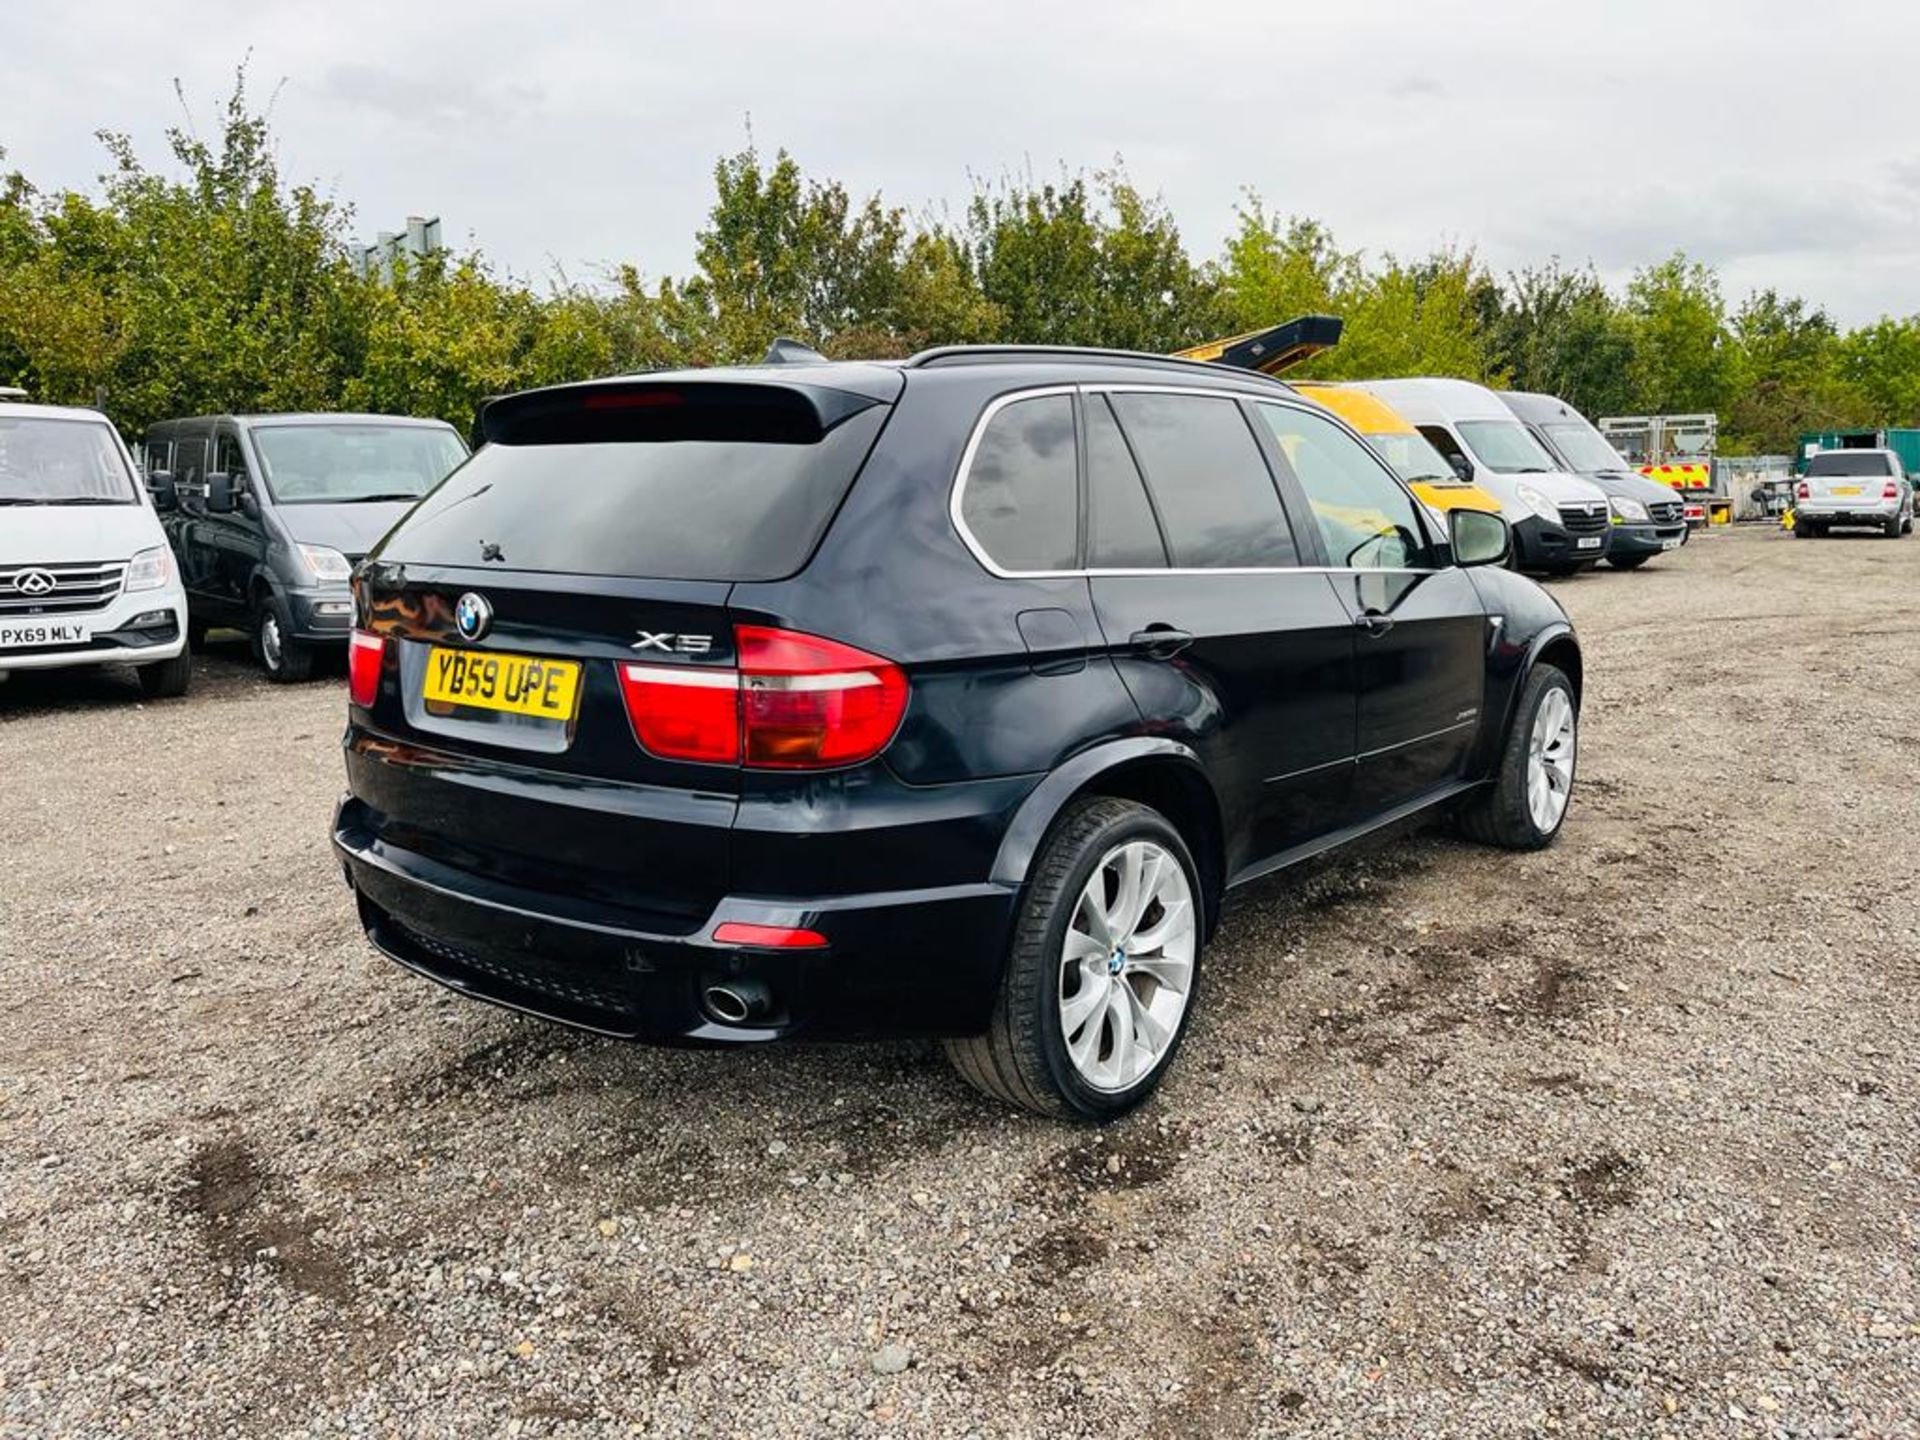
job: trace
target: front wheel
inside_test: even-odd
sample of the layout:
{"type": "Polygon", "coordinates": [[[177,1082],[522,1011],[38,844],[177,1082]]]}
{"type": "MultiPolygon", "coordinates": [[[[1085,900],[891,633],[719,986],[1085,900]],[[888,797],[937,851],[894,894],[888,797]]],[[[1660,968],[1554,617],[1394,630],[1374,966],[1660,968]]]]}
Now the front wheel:
{"type": "Polygon", "coordinates": [[[180,655],[171,659],[152,663],[138,667],[136,672],[145,697],[152,699],[176,698],[187,694],[191,682],[193,659],[191,651],[183,651],[180,655]]]}
{"type": "Polygon", "coordinates": [[[988,1095],[1044,1115],[1104,1121],[1117,1117],[1144,1100],[1160,1082],[1184,1034],[1196,985],[1202,930],[1198,873],[1180,833],[1158,812],[1132,801],[1090,796],[1073,804],[1057,822],[1035,863],[1016,925],[991,1023],[985,1034],[945,1042],[947,1056],[964,1079],[988,1095]]]}
{"type": "Polygon", "coordinates": [[[1501,753],[1493,783],[1459,811],[1460,828],[1471,839],[1508,849],[1529,850],[1544,848],[1556,837],[1570,802],[1577,757],[1577,705],[1571,683],[1565,673],[1550,664],[1539,664],[1529,674],[1501,753]]]}
{"type": "Polygon", "coordinates": [[[1629,571],[1637,569],[1644,565],[1654,557],[1643,554],[1639,555],[1618,557],[1610,559],[1609,563],[1615,570],[1629,571]]]}
{"type": "Polygon", "coordinates": [[[269,679],[277,683],[299,683],[309,678],[313,667],[313,650],[293,637],[291,617],[283,601],[269,593],[262,597],[256,609],[254,632],[254,651],[269,679]]]}

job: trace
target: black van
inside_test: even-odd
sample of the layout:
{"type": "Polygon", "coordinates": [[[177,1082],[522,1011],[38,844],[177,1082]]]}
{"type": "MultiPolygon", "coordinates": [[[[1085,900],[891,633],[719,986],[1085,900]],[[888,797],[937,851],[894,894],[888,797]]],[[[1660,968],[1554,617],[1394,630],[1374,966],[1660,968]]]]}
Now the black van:
{"type": "Polygon", "coordinates": [[[344,646],[351,627],[351,569],[411,505],[466,459],[467,447],[455,429],[441,421],[377,415],[276,414],[207,416],[158,422],[147,430],[142,451],[148,482],[182,574],[189,603],[189,637],[196,648],[210,627],[244,627],[253,637],[254,651],[271,679],[289,683],[307,678],[317,646],[344,646]]]}

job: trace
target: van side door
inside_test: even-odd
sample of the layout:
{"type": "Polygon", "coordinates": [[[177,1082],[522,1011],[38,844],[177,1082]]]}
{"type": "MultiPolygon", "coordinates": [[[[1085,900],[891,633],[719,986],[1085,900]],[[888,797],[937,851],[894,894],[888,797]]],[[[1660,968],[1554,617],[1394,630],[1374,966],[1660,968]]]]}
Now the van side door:
{"type": "Polygon", "coordinates": [[[250,615],[253,577],[266,558],[267,542],[258,478],[252,474],[240,429],[231,421],[222,420],[215,425],[209,473],[223,473],[229,477],[234,503],[230,512],[207,515],[207,531],[214,573],[213,588],[220,604],[232,620],[246,620],[250,615]]]}

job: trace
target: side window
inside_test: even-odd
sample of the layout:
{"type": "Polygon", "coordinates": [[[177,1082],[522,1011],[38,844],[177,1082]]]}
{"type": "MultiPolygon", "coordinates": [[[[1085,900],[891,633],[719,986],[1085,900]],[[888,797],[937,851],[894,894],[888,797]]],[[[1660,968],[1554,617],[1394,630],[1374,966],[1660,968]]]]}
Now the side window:
{"type": "Polygon", "coordinates": [[[1091,393],[1084,402],[1088,473],[1088,565],[1094,568],[1164,568],[1168,562],[1165,545],[1141,475],[1104,395],[1091,393]]]}
{"type": "Polygon", "coordinates": [[[1456,475],[1463,464],[1470,474],[1473,469],[1471,462],[1465,454],[1460,444],[1446,427],[1437,425],[1423,425],[1415,427],[1455,469],[1456,475]]]}
{"type": "Polygon", "coordinates": [[[144,446],[145,464],[145,472],[149,475],[159,472],[171,470],[172,443],[167,440],[149,439],[144,446]]]}
{"type": "Polygon", "coordinates": [[[1324,417],[1282,406],[1261,403],[1257,408],[1308,498],[1332,566],[1366,569],[1401,569],[1421,567],[1428,562],[1428,546],[1414,499],[1356,440],[1324,417]]]}
{"type": "Polygon", "coordinates": [[[211,470],[216,473],[225,473],[233,477],[237,483],[247,476],[246,461],[237,436],[230,432],[222,432],[217,437],[215,445],[215,461],[211,470]]]}
{"type": "Polygon", "coordinates": [[[1229,399],[1195,395],[1118,392],[1111,396],[1112,407],[1145,474],[1156,512],[1165,525],[1174,565],[1181,568],[1290,567],[1298,564],[1298,554],[1271,475],[1237,402],[1229,399]]]}
{"type": "Polygon", "coordinates": [[[1072,397],[1054,394],[1010,403],[996,413],[981,436],[963,484],[961,512],[965,524],[984,551],[1000,568],[1011,571],[1071,570],[1076,567],[1078,542],[1078,483],[1072,397]]]}

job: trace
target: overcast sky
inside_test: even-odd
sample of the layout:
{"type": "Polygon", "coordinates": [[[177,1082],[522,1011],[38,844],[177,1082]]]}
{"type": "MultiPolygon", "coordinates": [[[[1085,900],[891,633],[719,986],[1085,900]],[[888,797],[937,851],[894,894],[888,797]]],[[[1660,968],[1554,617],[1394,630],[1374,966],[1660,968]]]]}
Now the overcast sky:
{"type": "Polygon", "coordinates": [[[625,260],[652,277],[684,271],[711,194],[711,164],[753,134],[764,151],[787,147],[808,171],[917,209],[965,202],[973,176],[1125,164],[1136,184],[1165,198],[1197,258],[1215,254],[1245,187],[1278,211],[1319,217],[1345,246],[1413,255],[1444,242],[1473,246],[1498,273],[1555,254],[1617,280],[1678,247],[1718,265],[1731,301],[1763,285],[1806,295],[1847,324],[1920,310],[1920,4],[1738,0],[1435,3],[1431,0],[1224,0],[1217,4],[977,0],[970,5],[541,0],[0,0],[0,148],[41,188],[92,187],[105,164],[94,130],[124,130],[153,162],[181,114],[171,83],[179,77],[204,132],[247,51],[257,96],[271,95],[282,170],[351,204],[364,239],[414,213],[442,215],[448,236],[537,281],[559,268],[580,279],[625,260]]]}

